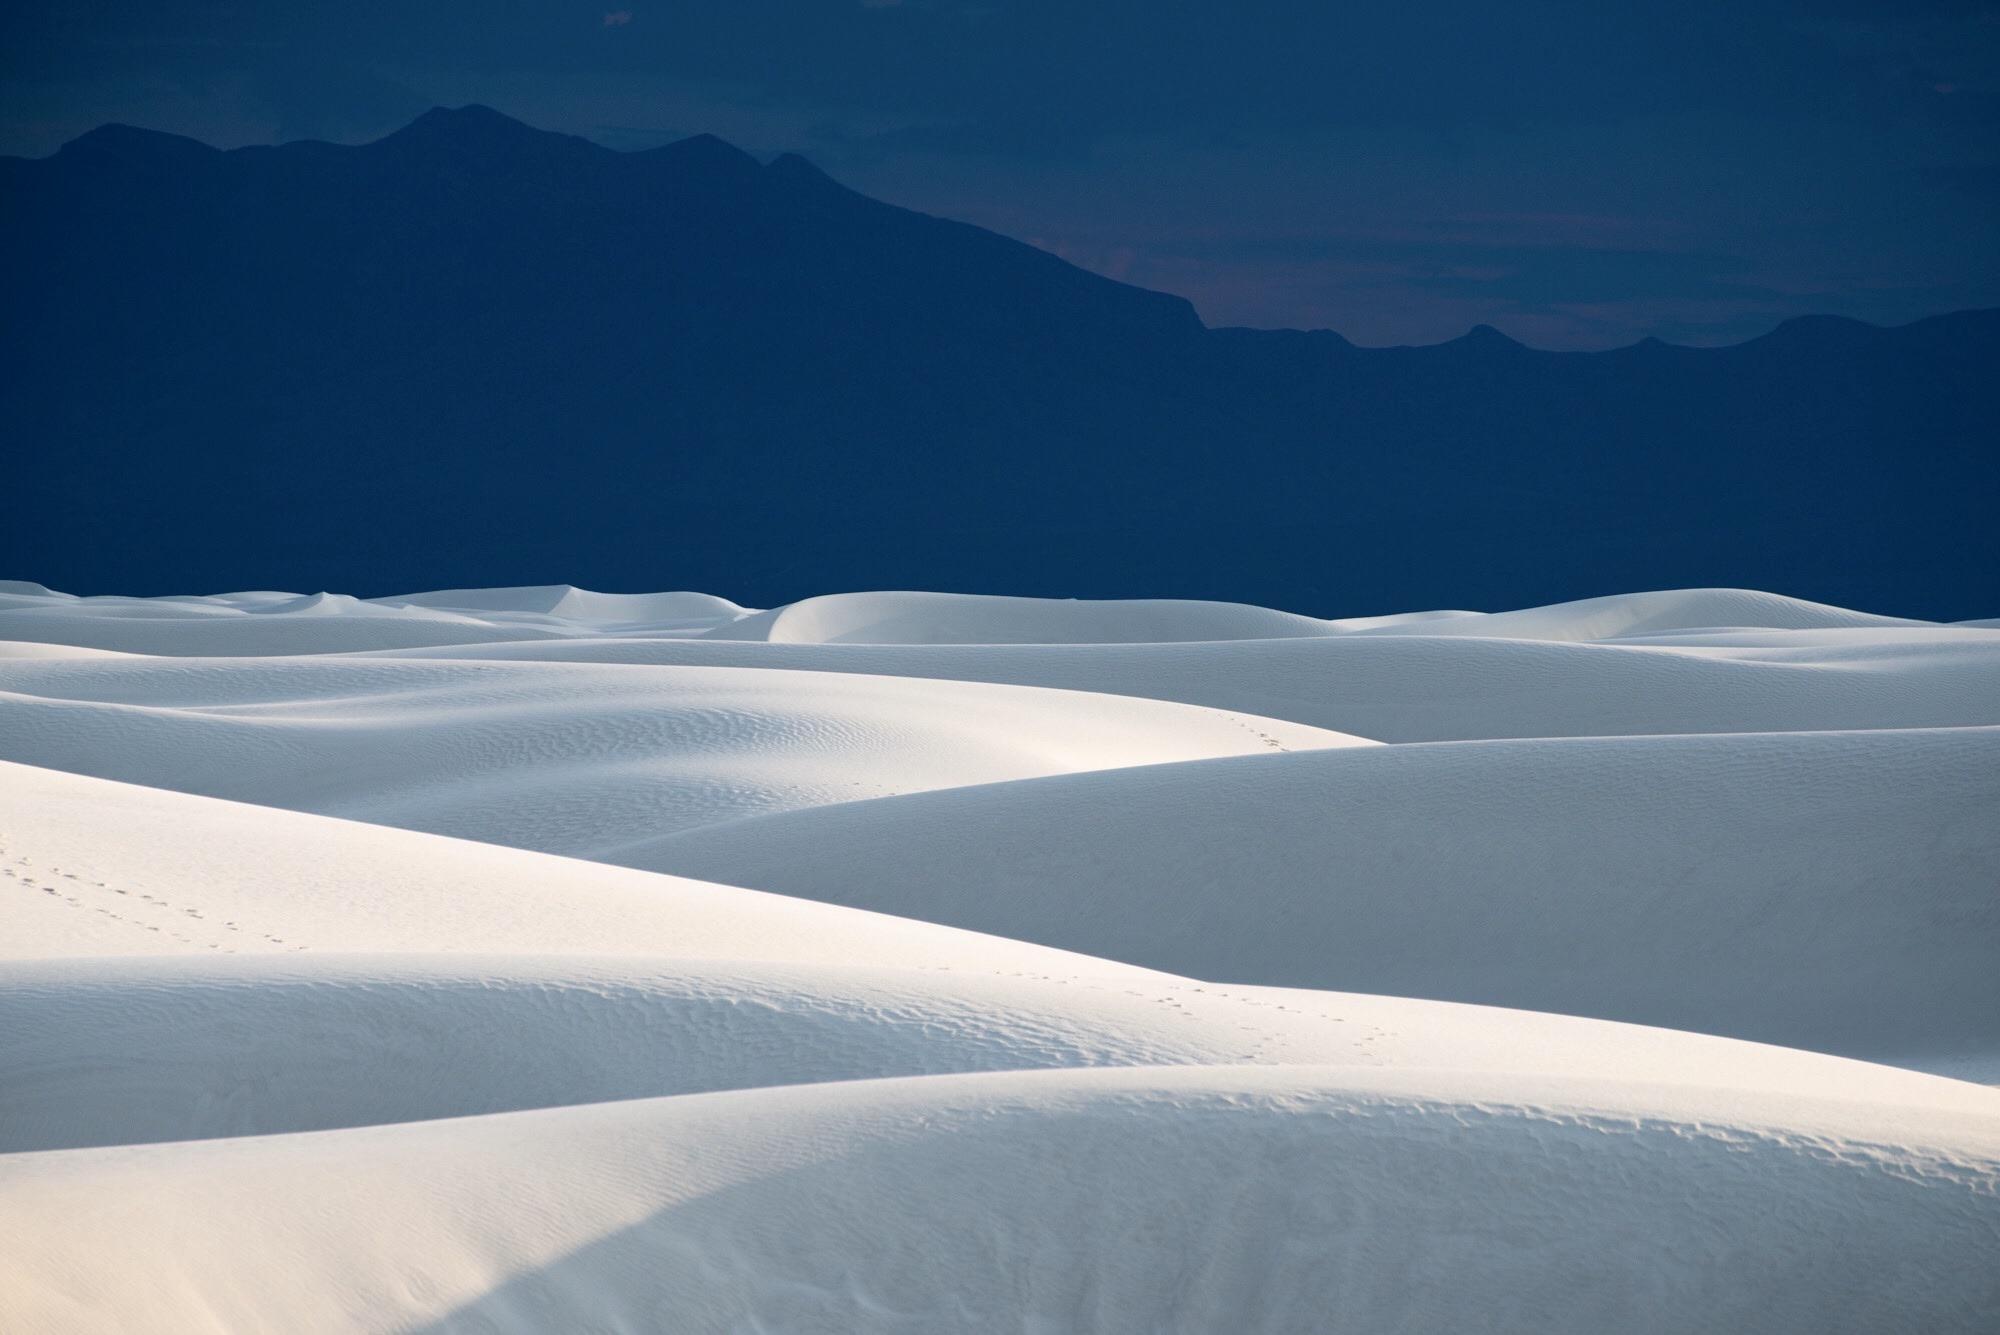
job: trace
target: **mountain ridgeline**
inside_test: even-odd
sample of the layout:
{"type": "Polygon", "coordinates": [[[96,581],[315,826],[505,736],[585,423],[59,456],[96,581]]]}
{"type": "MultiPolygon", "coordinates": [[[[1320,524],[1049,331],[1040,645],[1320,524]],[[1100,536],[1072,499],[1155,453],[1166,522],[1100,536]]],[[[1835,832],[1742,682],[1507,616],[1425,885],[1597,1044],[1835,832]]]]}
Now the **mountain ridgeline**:
{"type": "Polygon", "coordinates": [[[387,593],[422,587],[570,582],[607,589],[702,588],[766,606],[834,588],[932,588],[1048,595],[1213,597],[1339,616],[1426,606],[1513,607],[1628,588],[1737,584],[1912,616],[2000,615],[2000,312],[1966,312],[1890,329],[1816,316],[1724,350],[1643,344],[1593,354],[1535,352],[1486,327],[1442,346],[1361,350],[1333,333],[1205,328],[1186,301],[1107,280],[996,234],[863,198],[792,155],[764,164],[710,136],[625,154],[473,108],[435,112],[360,148],[309,142],[222,152],[174,136],[108,125],[39,160],[0,159],[0,301],[6,310],[0,413],[10,445],[0,572],[82,592],[168,593],[257,586],[387,593]]]}

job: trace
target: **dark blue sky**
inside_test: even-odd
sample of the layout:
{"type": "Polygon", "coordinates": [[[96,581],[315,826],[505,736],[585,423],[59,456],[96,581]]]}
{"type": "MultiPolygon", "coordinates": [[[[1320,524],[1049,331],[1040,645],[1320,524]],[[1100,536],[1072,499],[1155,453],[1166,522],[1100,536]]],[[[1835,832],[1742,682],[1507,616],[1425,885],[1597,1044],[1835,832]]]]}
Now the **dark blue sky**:
{"type": "Polygon", "coordinates": [[[1020,236],[1095,270],[1190,297],[1209,323],[1337,328],[1360,343],[1437,342],[1485,321],[1541,347],[1605,347],[1650,334],[1688,343],[1737,342],[1792,314],[1821,310],[1892,323],[1963,306],[2000,305],[2000,3],[1398,3],[1381,5],[968,0],[604,0],[392,0],[292,6],[182,0],[28,4],[0,16],[0,152],[36,156],[109,119],[181,132],[224,146],[308,137],[357,142],[384,134],[433,104],[484,103],[538,125],[633,149],[709,130],[758,153],[798,150],[864,193],[1020,236]]]}

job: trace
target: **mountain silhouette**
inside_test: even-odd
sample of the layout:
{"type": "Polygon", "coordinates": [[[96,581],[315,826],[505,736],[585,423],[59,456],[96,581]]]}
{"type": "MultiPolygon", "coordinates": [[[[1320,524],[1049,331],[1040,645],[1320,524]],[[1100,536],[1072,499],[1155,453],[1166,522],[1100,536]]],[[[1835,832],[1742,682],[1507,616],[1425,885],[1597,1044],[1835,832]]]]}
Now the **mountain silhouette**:
{"type": "Polygon", "coordinates": [[[7,309],[0,414],[11,442],[0,568],[75,591],[180,592],[250,585],[388,593],[415,587],[572,582],[600,588],[707,588],[753,604],[862,587],[1229,598],[1322,613],[1530,604],[1624,588],[1743,584],[1916,616],[1970,617],[2000,612],[2000,552],[1989,510],[2000,491],[2000,312],[1963,312],[1893,329],[1812,316],[1730,349],[1641,344],[1596,354],[1538,352],[1484,326],[1437,347],[1362,349],[1333,333],[1205,328],[1187,301],[1098,277],[1021,242],[862,197],[792,154],[766,164],[710,135],[627,154],[471,107],[437,111],[359,148],[309,142],[226,151],[125,125],[94,129],[44,160],[0,159],[0,299],[7,309]]]}

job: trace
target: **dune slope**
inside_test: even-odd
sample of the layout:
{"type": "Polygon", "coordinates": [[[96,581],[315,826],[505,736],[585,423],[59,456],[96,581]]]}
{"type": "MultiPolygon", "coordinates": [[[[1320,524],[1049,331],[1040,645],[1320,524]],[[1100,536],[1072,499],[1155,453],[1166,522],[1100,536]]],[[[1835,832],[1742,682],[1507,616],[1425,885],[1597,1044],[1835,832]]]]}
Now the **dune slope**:
{"type": "Polygon", "coordinates": [[[833,806],[667,837],[647,849],[649,866],[947,923],[1216,980],[1427,996],[1620,1019],[1856,1053],[1909,1053],[1989,1045],[2000,1033],[2000,901],[1994,895],[2000,850],[2000,728],[1428,744],[1155,766],[833,806]]]}
{"type": "Polygon", "coordinates": [[[142,658],[0,661],[0,756],[29,764],[585,857],[630,862],[628,849],[679,829],[765,811],[1060,772],[1281,749],[1359,745],[1364,740],[1311,727],[1166,702],[987,684],[724,668],[377,661],[319,657],[246,661],[142,658]]]}

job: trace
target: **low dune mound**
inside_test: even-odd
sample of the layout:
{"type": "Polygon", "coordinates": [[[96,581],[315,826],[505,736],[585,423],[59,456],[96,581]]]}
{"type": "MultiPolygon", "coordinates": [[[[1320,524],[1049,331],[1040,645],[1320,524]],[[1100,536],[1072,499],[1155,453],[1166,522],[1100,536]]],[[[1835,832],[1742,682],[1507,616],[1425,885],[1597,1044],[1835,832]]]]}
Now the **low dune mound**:
{"type": "Polygon", "coordinates": [[[1003,597],[920,592],[883,592],[820,596],[753,615],[708,632],[711,638],[761,640],[775,643],[908,644],[1068,644],[1159,643],[1290,638],[1331,634],[1329,624],[1307,617],[1241,604],[1169,600],[1093,601],[1003,597]]]}
{"type": "Polygon", "coordinates": [[[465,618],[430,612],[426,609],[397,607],[383,608],[348,595],[320,593],[287,597],[271,597],[260,593],[213,600],[227,602],[250,615],[296,617],[372,617],[389,616],[461,623],[465,618]]]}
{"type": "Polygon", "coordinates": [[[27,641],[0,640],[0,659],[33,660],[62,660],[119,658],[131,656],[113,650],[95,649],[65,644],[27,641]]]}
{"type": "Polygon", "coordinates": [[[696,592],[624,594],[603,593],[564,585],[440,590],[369,600],[378,605],[434,608],[467,613],[532,614],[607,628],[696,623],[707,625],[744,617],[746,610],[727,599],[696,592]]]}
{"type": "Polygon", "coordinates": [[[1754,590],[1709,588],[1676,590],[1609,596],[1510,612],[1454,614],[1416,620],[1395,619],[1387,624],[1356,627],[1357,633],[1485,636],[1507,638],[1574,641],[1744,628],[1777,630],[1869,629],[1928,626],[1932,623],[1875,615],[1754,590]]]}
{"type": "Polygon", "coordinates": [[[281,656],[513,641],[557,635],[561,631],[529,626],[502,626],[437,609],[375,605],[346,595],[258,592],[227,595],[156,598],[72,598],[65,596],[0,597],[0,638],[163,656],[281,656]]]}
{"type": "Polygon", "coordinates": [[[1622,1083],[1465,1073],[1221,1067],[999,1073],[837,1083],[622,1102],[354,1130],[26,1155],[0,1161],[0,1281],[23,1328],[76,1330],[253,1328],[543,1331],[551,1328],[830,1331],[1267,1329],[1355,1332],[1505,1328],[1557,1332],[1979,1330],[2000,1307],[1990,1250],[2000,1219],[2000,1125],[1989,1115],[1622,1083]]]}
{"type": "Polygon", "coordinates": [[[60,593],[36,582],[19,580],[0,579],[0,598],[63,599],[71,599],[72,595],[60,593]]]}

